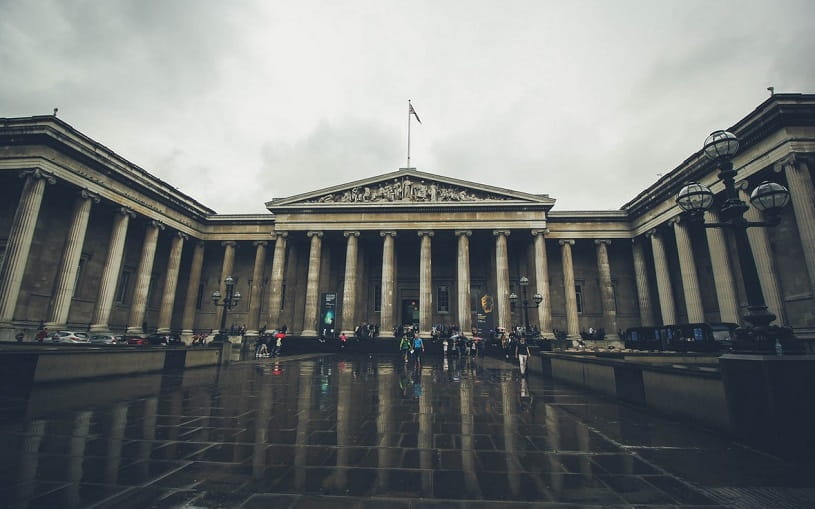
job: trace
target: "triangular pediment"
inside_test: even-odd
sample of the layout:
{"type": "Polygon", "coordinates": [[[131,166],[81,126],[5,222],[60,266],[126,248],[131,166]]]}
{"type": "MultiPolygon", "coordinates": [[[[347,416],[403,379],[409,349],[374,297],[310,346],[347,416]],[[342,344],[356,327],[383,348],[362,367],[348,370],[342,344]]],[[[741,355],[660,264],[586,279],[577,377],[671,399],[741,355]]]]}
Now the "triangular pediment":
{"type": "Polygon", "coordinates": [[[310,192],[286,198],[277,198],[265,204],[269,210],[284,208],[317,207],[321,208],[381,206],[426,206],[524,204],[541,205],[549,209],[556,201],[547,195],[531,194],[447,177],[419,171],[411,167],[394,172],[310,192]]]}

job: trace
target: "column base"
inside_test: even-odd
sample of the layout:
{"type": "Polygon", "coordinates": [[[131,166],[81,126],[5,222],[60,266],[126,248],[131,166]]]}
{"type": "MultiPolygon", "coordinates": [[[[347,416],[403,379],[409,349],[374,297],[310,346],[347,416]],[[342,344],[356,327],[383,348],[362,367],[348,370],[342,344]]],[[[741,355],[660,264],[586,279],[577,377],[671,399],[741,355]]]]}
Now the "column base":
{"type": "Polygon", "coordinates": [[[259,331],[257,330],[247,330],[244,332],[244,336],[259,336],[259,331]]]}
{"type": "Polygon", "coordinates": [[[318,337],[318,333],[316,330],[308,329],[307,330],[303,330],[300,335],[304,337],[318,337]]]}
{"type": "Polygon", "coordinates": [[[181,340],[185,345],[189,345],[192,344],[193,336],[194,335],[192,330],[188,329],[183,329],[180,334],[181,340]]]}
{"type": "Polygon", "coordinates": [[[144,333],[141,327],[128,327],[125,333],[128,335],[143,335],[144,333]]]}
{"type": "Polygon", "coordinates": [[[159,334],[169,334],[171,331],[171,329],[169,328],[158,328],[156,332],[159,334]]]}
{"type": "Polygon", "coordinates": [[[15,329],[14,325],[10,322],[0,323],[0,341],[13,341],[15,334],[15,329]]]}
{"type": "Polygon", "coordinates": [[[89,329],[90,334],[91,333],[109,333],[111,332],[108,324],[92,324],[89,329]]]}
{"type": "Polygon", "coordinates": [[[45,322],[43,326],[49,330],[50,331],[66,330],[67,328],[66,324],[59,324],[55,322],[45,322]]]}

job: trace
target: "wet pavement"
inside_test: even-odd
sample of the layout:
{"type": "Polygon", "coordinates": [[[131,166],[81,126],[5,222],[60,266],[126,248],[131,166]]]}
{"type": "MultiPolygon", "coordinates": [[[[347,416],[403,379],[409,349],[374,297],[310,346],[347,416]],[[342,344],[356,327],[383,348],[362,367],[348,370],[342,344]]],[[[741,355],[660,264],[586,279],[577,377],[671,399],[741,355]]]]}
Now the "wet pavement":
{"type": "Polygon", "coordinates": [[[249,508],[357,508],[668,507],[814,507],[815,501],[813,466],[790,463],[740,445],[714,433],[662,418],[541,377],[538,371],[522,379],[516,367],[499,359],[426,358],[420,368],[395,356],[340,356],[319,354],[235,363],[220,370],[215,368],[88,382],[36,386],[25,396],[6,389],[0,399],[0,507],[19,508],[131,507],[178,508],[244,507],[249,508]]]}

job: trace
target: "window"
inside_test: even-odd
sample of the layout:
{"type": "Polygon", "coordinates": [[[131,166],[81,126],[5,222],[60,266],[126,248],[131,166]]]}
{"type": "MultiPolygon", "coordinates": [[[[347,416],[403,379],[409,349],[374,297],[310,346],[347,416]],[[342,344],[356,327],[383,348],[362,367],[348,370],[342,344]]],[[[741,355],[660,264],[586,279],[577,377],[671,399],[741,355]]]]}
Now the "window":
{"type": "Polygon", "coordinates": [[[381,284],[375,284],[373,288],[373,292],[374,312],[381,312],[381,284]]]}
{"type": "Polygon", "coordinates": [[[74,298],[79,297],[81,293],[80,288],[81,281],[83,280],[86,264],[89,257],[87,254],[83,254],[78,261],[78,265],[75,277],[73,295],[74,298]]]}
{"type": "Polygon", "coordinates": [[[583,312],[582,291],[582,284],[576,284],[575,286],[575,290],[577,307],[577,311],[579,314],[583,312]]]}
{"type": "Polygon", "coordinates": [[[115,299],[114,299],[117,304],[126,304],[129,291],[130,283],[132,275],[132,269],[125,269],[121,273],[115,295],[115,299]]]}
{"type": "Polygon", "coordinates": [[[449,313],[450,308],[449,303],[449,286],[445,285],[440,285],[437,289],[437,312],[442,313],[449,313]]]}
{"type": "Polygon", "coordinates": [[[196,299],[196,309],[199,310],[202,308],[202,304],[203,300],[205,285],[204,283],[200,283],[199,286],[196,299]]]}
{"type": "Polygon", "coordinates": [[[153,301],[155,300],[156,290],[157,285],[159,276],[156,274],[151,274],[148,286],[148,292],[146,301],[149,307],[155,307],[158,305],[153,301]]]}

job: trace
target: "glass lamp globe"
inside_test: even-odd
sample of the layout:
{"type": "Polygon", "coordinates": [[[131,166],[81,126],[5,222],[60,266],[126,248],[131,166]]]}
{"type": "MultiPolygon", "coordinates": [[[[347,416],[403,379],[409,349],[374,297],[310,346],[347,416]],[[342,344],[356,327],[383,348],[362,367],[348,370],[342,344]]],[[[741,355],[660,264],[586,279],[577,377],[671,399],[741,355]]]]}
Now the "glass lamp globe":
{"type": "Polygon", "coordinates": [[[778,212],[782,208],[787,205],[790,199],[790,194],[787,188],[780,184],[774,182],[764,181],[755,188],[750,196],[750,200],[754,207],[760,211],[770,213],[778,212]]]}
{"type": "Polygon", "coordinates": [[[703,149],[706,156],[712,160],[728,159],[733,157],[738,150],[739,146],[738,138],[732,133],[722,130],[717,130],[710,134],[705,140],[703,149]]]}
{"type": "Polygon", "coordinates": [[[676,202],[685,212],[702,212],[709,209],[713,204],[714,200],[714,196],[711,190],[707,187],[697,182],[690,182],[680,190],[676,197],[676,202]]]}

